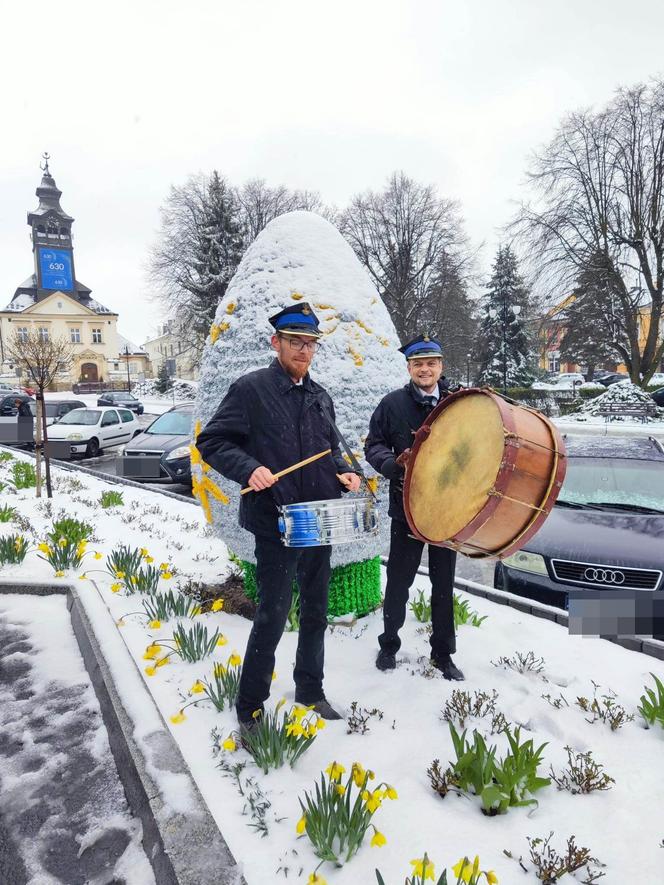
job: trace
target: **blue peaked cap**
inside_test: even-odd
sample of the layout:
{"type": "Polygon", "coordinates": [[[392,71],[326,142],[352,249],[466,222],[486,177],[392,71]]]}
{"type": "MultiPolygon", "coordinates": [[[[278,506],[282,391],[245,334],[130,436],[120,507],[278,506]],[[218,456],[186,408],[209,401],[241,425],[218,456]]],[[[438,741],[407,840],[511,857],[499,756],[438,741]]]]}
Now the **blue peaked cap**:
{"type": "Polygon", "coordinates": [[[269,318],[270,323],[276,331],[307,335],[313,337],[320,337],[319,320],[307,302],[300,302],[299,304],[290,306],[286,308],[269,318]]]}
{"type": "Polygon", "coordinates": [[[442,350],[442,346],[439,340],[427,335],[421,335],[399,348],[401,353],[403,353],[407,360],[412,358],[437,357],[442,358],[443,354],[442,350]]]}

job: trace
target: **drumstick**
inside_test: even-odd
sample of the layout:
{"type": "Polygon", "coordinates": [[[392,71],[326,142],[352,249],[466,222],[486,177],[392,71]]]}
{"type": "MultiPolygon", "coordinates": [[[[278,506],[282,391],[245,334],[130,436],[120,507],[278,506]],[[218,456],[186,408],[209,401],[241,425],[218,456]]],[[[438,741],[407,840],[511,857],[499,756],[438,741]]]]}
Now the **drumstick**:
{"type": "MultiPolygon", "coordinates": [[[[277,479],[321,458],[331,453],[331,449],[329,448],[315,455],[311,456],[292,465],[280,471],[274,475],[277,479]]],[[[247,487],[241,490],[240,494],[243,495],[254,490],[250,487],[247,487]]]]}

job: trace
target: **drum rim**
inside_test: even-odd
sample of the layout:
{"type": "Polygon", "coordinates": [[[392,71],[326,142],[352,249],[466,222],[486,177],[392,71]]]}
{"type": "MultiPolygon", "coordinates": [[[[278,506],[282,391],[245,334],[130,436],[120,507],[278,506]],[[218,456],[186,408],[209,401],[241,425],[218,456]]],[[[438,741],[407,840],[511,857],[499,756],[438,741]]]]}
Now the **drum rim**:
{"type": "Polygon", "coordinates": [[[375,501],[372,497],[368,496],[358,496],[350,498],[319,499],[315,501],[297,502],[291,502],[287,504],[282,504],[278,506],[279,512],[283,512],[287,508],[306,507],[315,509],[315,505],[340,505],[347,506],[362,503],[368,503],[374,507],[375,501]]]}
{"type": "MultiPolygon", "coordinates": [[[[542,413],[519,404],[520,408],[533,412],[546,424],[555,447],[556,467],[542,505],[542,511],[536,511],[534,516],[520,533],[501,550],[489,553],[480,552],[476,556],[503,558],[520,549],[538,530],[551,511],[558,497],[566,470],[565,459],[566,453],[564,441],[558,428],[542,413]]],[[[416,433],[409,463],[414,463],[420,448],[431,432],[431,426],[440,414],[454,402],[466,396],[479,393],[492,399],[498,408],[506,434],[515,434],[516,425],[506,400],[490,388],[464,388],[446,397],[433,409],[416,433]]],[[[434,541],[423,534],[416,528],[410,507],[410,487],[412,470],[407,470],[404,484],[403,501],[406,518],[414,536],[422,542],[436,546],[448,546],[453,549],[461,546],[477,532],[494,513],[502,500],[499,495],[492,495],[474,518],[456,534],[445,543],[434,541]]],[[[510,442],[509,436],[505,435],[503,456],[494,485],[495,492],[504,492],[508,486],[510,473],[517,461],[517,447],[510,442]]]]}

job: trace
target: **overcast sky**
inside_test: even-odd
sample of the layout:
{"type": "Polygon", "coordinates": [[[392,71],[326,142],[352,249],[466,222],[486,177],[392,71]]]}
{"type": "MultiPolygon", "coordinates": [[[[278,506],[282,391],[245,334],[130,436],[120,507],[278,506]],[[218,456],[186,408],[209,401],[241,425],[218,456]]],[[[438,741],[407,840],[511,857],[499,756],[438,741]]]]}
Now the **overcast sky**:
{"type": "Polygon", "coordinates": [[[259,176],[271,183],[319,191],[325,201],[342,207],[353,193],[379,188],[396,168],[460,201],[473,245],[483,242],[482,267],[489,269],[501,226],[510,218],[523,181],[529,152],[550,138],[561,116],[578,107],[604,103],[618,85],[630,85],[664,73],[664,3],[657,0],[559,0],[554,4],[536,0],[339,0],[327,3],[298,0],[115,0],[110,5],[80,0],[4,4],[0,58],[0,300],[8,304],[17,286],[33,271],[26,212],[36,206],[40,154],[48,149],[65,211],[74,216],[76,276],[93,290],[93,296],[120,314],[119,330],[137,344],[153,333],[161,319],[158,305],[150,301],[145,272],[147,251],[159,226],[158,210],[172,183],[182,183],[191,174],[216,168],[236,183],[259,176]]]}

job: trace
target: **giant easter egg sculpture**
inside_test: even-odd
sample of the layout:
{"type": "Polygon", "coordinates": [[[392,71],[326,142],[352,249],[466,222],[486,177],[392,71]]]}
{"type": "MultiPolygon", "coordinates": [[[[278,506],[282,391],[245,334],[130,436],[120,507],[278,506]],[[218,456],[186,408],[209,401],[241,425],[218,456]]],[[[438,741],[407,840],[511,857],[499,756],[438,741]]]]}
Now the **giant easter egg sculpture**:
{"type": "MultiPolygon", "coordinates": [[[[268,317],[301,299],[310,303],[318,316],[323,334],[320,348],[311,367],[311,376],[326,388],[334,402],[338,426],[369,476],[373,472],[363,459],[362,450],[371,414],[382,397],[408,380],[395,329],[385,307],[355,254],[334,226],[314,213],[300,211],[283,215],[271,222],[249,247],[218,308],[203,357],[195,415],[196,426],[206,426],[232,383],[245,374],[268,365],[274,355],[269,343],[272,331],[268,317]]],[[[380,604],[380,554],[388,549],[387,483],[378,484],[380,533],[361,541],[333,547],[329,614],[365,613],[380,604]]],[[[254,538],[237,524],[239,488],[204,465],[193,463],[195,490],[205,477],[231,497],[229,506],[204,492],[202,500],[218,534],[243,562],[246,592],[255,595],[254,538]]]]}

